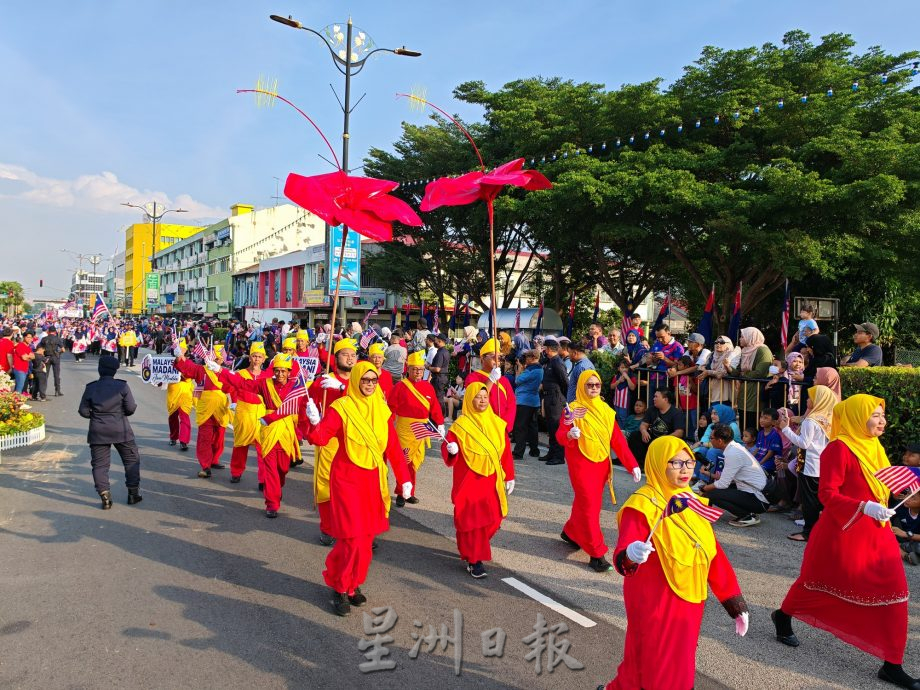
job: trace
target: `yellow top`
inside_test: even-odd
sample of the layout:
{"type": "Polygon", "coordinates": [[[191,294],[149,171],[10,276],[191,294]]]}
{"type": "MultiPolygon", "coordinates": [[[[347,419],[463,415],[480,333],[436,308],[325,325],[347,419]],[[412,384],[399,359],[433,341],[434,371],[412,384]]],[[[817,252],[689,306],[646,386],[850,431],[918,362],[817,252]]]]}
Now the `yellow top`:
{"type": "Polygon", "coordinates": [[[890,492],[875,476],[876,472],[890,465],[887,455],[878,438],[869,436],[866,425],[874,410],[880,405],[885,408],[885,400],[866,394],[856,394],[834,406],[830,440],[842,440],[857,457],[863,474],[877,502],[887,506],[890,492]]]}

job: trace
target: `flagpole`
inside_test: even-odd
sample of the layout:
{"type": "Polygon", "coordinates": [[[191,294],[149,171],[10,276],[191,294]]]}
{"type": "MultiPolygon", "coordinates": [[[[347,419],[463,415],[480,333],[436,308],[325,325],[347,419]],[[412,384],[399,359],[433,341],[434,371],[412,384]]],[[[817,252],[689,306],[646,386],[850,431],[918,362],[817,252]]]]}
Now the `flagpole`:
{"type": "Polygon", "coordinates": [[[668,327],[670,332],[671,324],[671,315],[672,311],[671,298],[671,292],[669,286],[667,294],[668,314],[668,327]]]}
{"type": "Polygon", "coordinates": [[[915,495],[920,491],[920,487],[916,489],[893,508],[894,511],[901,507],[904,503],[915,495]]]}
{"type": "Polygon", "coordinates": [[[660,524],[664,518],[665,514],[665,510],[661,510],[663,511],[654,524],[647,539],[645,540],[646,545],[651,545],[651,541],[654,534],[660,524]]]}

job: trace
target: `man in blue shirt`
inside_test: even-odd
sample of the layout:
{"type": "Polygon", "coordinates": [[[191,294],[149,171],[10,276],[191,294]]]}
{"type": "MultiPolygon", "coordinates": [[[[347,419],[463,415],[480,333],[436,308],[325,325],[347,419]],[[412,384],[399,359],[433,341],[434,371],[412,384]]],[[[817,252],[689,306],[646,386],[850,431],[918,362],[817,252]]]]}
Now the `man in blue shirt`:
{"type": "Polygon", "coordinates": [[[879,329],[874,323],[866,322],[862,324],[853,324],[856,330],[853,337],[854,342],[857,348],[848,358],[840,364],[844,367],[866,367],[882,365],[882,349],[875,343],[879,336],[879,329]]]}
{"type": "Polygon", "coordinates": [[[684,347],[671,335],[669,325],[663,324],[655,330],[656,339],[650,351],[656,363],[654,368],[663,373],[650,375],[649,383],[651,395],[659,388],[667,387],[667,369],[676,366],[685,352],[684,347]]]}
{"type": "Polygon", "coordinates": [[[585,345],[579,338],[569,344],[570,357],[573,364],[572,368],[569,374],[569,382],[567,396],[567,402],[570,403],[575,400],[578,380],[581,373],[587,370],[594,370],[595,366],[588,357],[585,350],[585,345]]]}

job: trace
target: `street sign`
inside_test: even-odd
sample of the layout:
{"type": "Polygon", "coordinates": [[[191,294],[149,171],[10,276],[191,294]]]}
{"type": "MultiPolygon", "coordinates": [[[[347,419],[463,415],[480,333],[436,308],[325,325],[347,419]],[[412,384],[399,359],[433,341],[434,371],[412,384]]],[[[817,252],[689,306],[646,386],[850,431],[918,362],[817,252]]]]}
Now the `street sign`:
{"type": "Polygon", "coordinates": [[[339,296],[358,296],[360,292],[360,270],[360,255],[361,251],[360,236],[357,232],[350,231],[347,236],[344,252],[342,252],[342,244],[343,226],[337,226],[329,228],[327,247],[327,273],[328,279],[327,290],[329,295],[334,295],[335,291],[340,259],[342,260],[341,284],[339,291],[339,296]]]}
{"type": "Polygon", "coordinates": [[[146,274],[146,291],[147,301],[150,303],[156,303],[159,298],[160,277],[159,273],[152,272],[146,274]]]}

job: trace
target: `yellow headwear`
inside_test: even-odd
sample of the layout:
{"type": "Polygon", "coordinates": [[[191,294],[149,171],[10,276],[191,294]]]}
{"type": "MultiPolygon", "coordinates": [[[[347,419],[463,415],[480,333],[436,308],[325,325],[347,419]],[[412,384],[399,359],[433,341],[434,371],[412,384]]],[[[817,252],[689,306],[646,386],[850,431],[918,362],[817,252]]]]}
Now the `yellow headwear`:
{"type": "Polygon", "coordinates": [[[223,353],[224,349],[224,345],[219,343],[213,345],[214,352],[216,356],[221,356],[223,353]]]}
{"type": "Polygon", "coordinates": [[[293,358],[289,355],[281,353],[276,354],[272,361],[272,367],[280,369],[292,369],[292,364],[293,358]]]}
{"type": "MultiPolygon", "coordinates": [[[[717,553],[717,546],[711,523],[689,509],[662,520],[652,537],[652,541],[668,583],[673,592],[681,598],[692,603],[699,603],[706,600],[708,591],[708,576],[711,561],[717,553]]],[[[656,523],[670,500],[676,494],[687,493],[690,489],[680,489],[669,482],[666,475],[667,463],[682,451],[686,452],[688,460],[694,456],[686,442],[673,436],[667,435],[654,440],[649,446],[645,462],[646,484],[630,496],[617,514],[618,526],[626,508],[631,508],[645,515],[650,528],[656,523]]],[[[698,498],[704,503],[709,503],[706,498],[698,498]]]]}
{"type": "Polygon", "coordinates": [[[808,395],[812,403],[812,406],[805,416],[821,427],[826,435],[830,438],[833,415],[833,410],[838,402],[835,392],[827,386],[821,385],[816,385],[808,389],[808,395]]]}
{"type": "Polygon", "coordinates": [[[294,337],[288,337],[282,340],[282,349],[296,349],[296,341],[294,337]]]}
{"type": "Polygon", "coordinates": [[[884,410],[885,403],[883,399],[866,394],[856,394],[837,404],[833,410],[830,441],[840,440],[857,456],[864,477],[877,502],[887,506],[890,492],[874,475],[879,470],[890,465],[885,451],[877,437],[869,437],[866,424],[874,411],[880,404],[884,410]]]}
{"type": "Polygon", "coordinates": [[[378,394],[377,388],[370,396],[364,396],[360,389],[360,378],[369,373],[378,374],[377,369],[369,362],[363,361],[357,363],[351,371],[346,394],[332,403],[331,407],[337,411],[342,419],[346,454],[349,460],[359,467],[366,469],[378,468],[381,493],[387,515],[389,513],[390,501],[388,481],[388,466],[384,459],[384,454],[388,444],[389,420],[391,413],[382,395],[378,394]]]}
{"type": "Polygon", "coordinates": [[[178,339],[178,346],[182,352],[184,352],[188,350],[188,345],[185,337],[178,339]]]}
{"type": "Polygon", "coordinates": [[[608,462],[610,458],[610,449],[611,439],[615,429],[615,413],[603,400],[600,396],[593,398],[588,397],[585,386],[588,380],[592,378],[600,379],[600,374],[595,370],[585,370],[579,376],[576,389],[576,399],[571,405],[572,409],[584,408],[587,412],[583,418],[575,419],[574,424],[580,428],[582,434],[578,440],[579,449],[586,458],[593,462],[608,462]]]}
{"type": "Polygon", "coordinates": [[[384,355],[385,351],[385,346],[381,343],[374,343],[369,346],[368,351],[368,355],[384,355]]]}
{"type": "Polygon", "coordinates": [[[408,355],[406,364],[409,366],[420,367],[424,367],[425,363],[425,353],[420,350],[412,353],[408,355]]]}
{"type": "Polygon", "coordinates": [[[251,343],[249,353],[250,355],[255,354],[259,354],[266,355],[264,343],[260,341],[255,341],[251,343]]]}
{"type": "Polygon", "coordinates": [[[451,430],[455,435],[468,467],[474,472],[482,476],[496,475],[496,487],[503,516],[507,515],[507,501],[504,485],[505,474],[501,462],[507,440],[506,423],[492,411],[491,406],[480,412],[474,408],[473,400],[481,390],[487,390],[485,384],[477,382],[468,386],[464,394],[462,414],[452,426],[451,430]]]}
{"type": "Polygon", "coordinates": [[[350,350],[357,351],[357,347],[355,341],[349,338],[344,338],[335,344],[333,352],[336,354],[342,350],[350,350]]]}
{"type": "Polygon", "coordinates": [[[309,342],[309,333],[305,330],[302,329],[297,331],[295,337],[297,341],[303,340],[301,341],[309,342]]]}
{"type": "Polygon", "coordinates": [[[480,356],[490,354],[495,354],[500,351],[500,346],[498,340],[495,338],[490,338],[484,342],[480,349],[480,356]]]}

